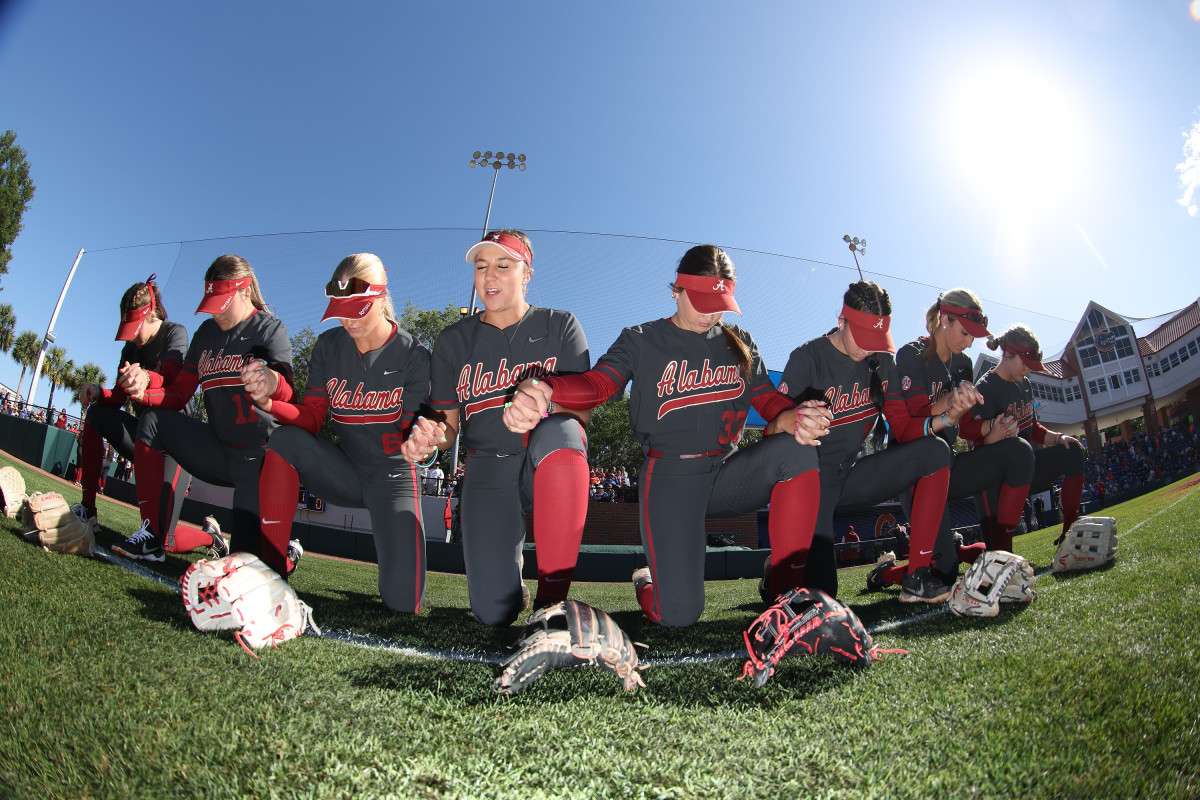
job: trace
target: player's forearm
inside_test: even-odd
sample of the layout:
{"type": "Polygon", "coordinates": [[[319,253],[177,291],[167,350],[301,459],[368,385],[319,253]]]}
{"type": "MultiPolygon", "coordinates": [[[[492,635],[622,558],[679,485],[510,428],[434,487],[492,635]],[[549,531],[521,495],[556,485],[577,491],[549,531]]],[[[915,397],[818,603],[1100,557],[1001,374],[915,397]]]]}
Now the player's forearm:
{"type": "Polygon", "coordinates": [[[552,402],[556,405],[567,409],[590,410],[614,395],[621,388],[612,377],[594,369],[580,374],[555,376],[543,379],[553,390],[552,402]]]}

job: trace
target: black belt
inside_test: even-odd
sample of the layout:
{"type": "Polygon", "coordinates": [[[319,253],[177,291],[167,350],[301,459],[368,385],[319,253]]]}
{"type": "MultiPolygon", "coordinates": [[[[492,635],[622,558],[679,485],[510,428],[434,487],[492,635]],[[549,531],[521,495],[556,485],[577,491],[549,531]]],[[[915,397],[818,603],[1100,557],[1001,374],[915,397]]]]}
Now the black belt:
{"type": "Polygon", "coordinates": [[[650,458],[661,458],[694,459],[711,457],[723,455],[726,451],[722,449],[717,449],[703,453],[691,454],[669,455],[664,454],[651,448],[647,450],[650,458]]]}

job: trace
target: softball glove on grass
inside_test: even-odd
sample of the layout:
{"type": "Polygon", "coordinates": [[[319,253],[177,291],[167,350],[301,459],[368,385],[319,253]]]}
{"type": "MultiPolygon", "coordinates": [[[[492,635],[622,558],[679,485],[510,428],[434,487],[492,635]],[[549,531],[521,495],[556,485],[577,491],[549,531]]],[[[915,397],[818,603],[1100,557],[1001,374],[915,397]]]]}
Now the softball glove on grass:
{"type": "Polygon", "coordinates": [[[1095,569],[1111,562],[1118,553],[1115,519],[1110,517],[1082,517],[1075,521],[1059,545],[1053,564],[1053,571],[1060,572],[1095,569]]]}
{"type": "Polygon", "coordinates": [[[756,686],[762,688],[774,673],[776,665],[795,648],[804,655],[826,654],[846,663],[867,666],[883,652],[907,652],[902,650],[881,650],[873,645],[871,637],[852,610],[822,591],[801,588],[792,590],[780,596],[776,602],[754,621],[743,636],[749,656],[739,680],[752,676],[756,686]]]}
{"type": "Polygon", "coordinates": [[[996,550],[982,553],[963,576],[957,581],[952,589],[948,602],[951,611],[958,616],[985,617],[996,617],[1001,603],[1030,602],[1036,598],[1033,586],[1036,580],[1035,571],[1026,559],[1007,551],[996,550]]]}
{"type": "Polygon", "coordinates": [[[519,650],[503,664],[501,676],[495,681],[495,689],[502,694],[510,696],[554,668],[577,666],[599,666],[617,675],[626,691],[631,692],[644,685],[638,671],[638,655],[631,640],[606,613],[578,601],[566,600],[539,610],[529,616],[525,627],[534,628],[517,643],[519,650]]]}
{"type": "Polygon", "coordinates": [[[0,467],[0,508],[9,519],[16,519],[20,513],[27,495],[23,475],[11,466],[0,467]]]}
{"type": "Polygon", "coordinates": [[[310,625],[319,636],[320,630],[311,619],[312,609],[301,601],[284,579],[256,556],[248,553],[237,553],[212,561],[201,559],[193,564],[180,579],[184,605],[197,630],[238,629],[234,637],[246,651],[257,658],[250,648],[258,649],[268,645],[278,648],[278,644],[299,637],[310,625]]]}
{"type": "Polygon", "coordinates": [[[94,536],[80,513],[86,514],[79,505],[79,512],[69,507],[62,495],[54,492],[44,493],[35,492],[27,498],[20,512],[25,531],[22,535],[28,541],[39,544],[48,551],[91,556],[95,548],[94,536]]]}

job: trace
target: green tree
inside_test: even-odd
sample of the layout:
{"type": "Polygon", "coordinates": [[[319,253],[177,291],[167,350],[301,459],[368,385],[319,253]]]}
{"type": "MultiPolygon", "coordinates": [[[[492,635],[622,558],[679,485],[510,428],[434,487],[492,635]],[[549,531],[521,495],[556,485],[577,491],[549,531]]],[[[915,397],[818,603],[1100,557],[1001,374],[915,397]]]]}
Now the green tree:
{"type": "Polygon", "coordinates": [[[72,401],[76,403],[80,403],[79,393],[84,384],[90,383],[103,388],[108,380],[101,367],[92,362],[88,362],[77,368],[70,387],[74,390],[72,401]]]}
{"type": "Polygon", "coordinates": [[[67,358],[67,353],[64,347],[55,345],[48,348],[42,367],[42,374],[49,379],[51,386],[47,408],[53,408],[53,398],[55,390],[58,386],[64,386],[71,380],[75,373],[75,365],[73,360],[67,358]]]}
{"type": "Polygon", "coordinates": [[[10,129],[0,136],[0,275],[6,274],[12,257],[11,246],[23,228],[22,217],[34,195],[36,187],[31,180],[25,151],[15,143],[16,133],[10,129]]]}
{"type": "Polygon", "coordinates": [[[31,330],[26,330],[17,335],[11,350],[11,355],[16,363],[22,366],[21,378],[18,383],[17,392],[20,397],[20,388],[27,370],[36,364],[41,349],[42,339],[37,333],[31,330]]]}
{"type": "Polygon", "coordinates": [[[8,353],[11,349],[15,340],[15,328],[17,320],[15,313],[11,304],[4,303],[0,305],[0,352],[8,353]]]}
{"type": "MultiPolygon", "coordinates": [[[[317,337],[311,327],[307,326],[291,337],[293,378],[293,385],[297,394],[297,399],[301,399],[307,385],[308,374],[313,350],[316,343],[317,337]]],[[[331,418],[327,415],[318,432],[321,436],[336,444],[339,440],[334,432],[331,418]]]]}
{"type": "Polygon", "coordinates": [[[462,319],[462,315],[458,306],[450,304],[441,310],[428,310],[417,307],[410,300],[399,315],[398,323],[399,327],[409,332],[423,345],[431,351],[438,334],[446,327],[462,319]]]}
{"type": "Polygon", "coordinates": [[[642,446],[635,440],[629,424],[629,397],[623,396],[618,400],[607,402],[594,409],[587,430],[589,461],[592,466],[608,469],[623,467],[632,475],[636,473],[644,459],[642,446]]]}

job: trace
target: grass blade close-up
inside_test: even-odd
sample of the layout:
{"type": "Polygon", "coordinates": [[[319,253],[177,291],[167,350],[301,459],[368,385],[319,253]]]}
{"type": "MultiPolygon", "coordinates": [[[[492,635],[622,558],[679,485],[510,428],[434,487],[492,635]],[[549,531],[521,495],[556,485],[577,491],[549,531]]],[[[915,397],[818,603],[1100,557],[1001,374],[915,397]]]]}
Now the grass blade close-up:
{"type": "MultiPolygon", "coordinates": [[[[839,599],[854,607],[881,647],[908,650],[860,670],[824,657],[789,656],[762,690],[739,677],[743,630],[762,609],[754,580],[710,582],[704,618],[690,630],[661,629],[642,618],[630,584],[577,584],[571,596],[609,612],[643,650],[645,688],[626,695],[613,675],[598,669],[556,669],[513,697],[497,696],[492,685],[521,628],[493,630],[472,621],[463,576],[430,574],[424,611],[412,618],[387,612],[378,598],[376,566],[307,556],[291,582],[327,636],[306,635],[252,658],[228,633],[200,633],[188,621],[176,584],[197,553],[134,571],[112,559],[54,555],[21,540],[19,522],[2,520],[0,562],[0,797],[32,798],[719,797],[986,798],[1195,797],[1200,794],[1200,647],[1196,541],[1200,499],[1196,477],[1102,512],[1116,518],[1121,546],[1114,564],[1093,572],[1049,573],[1056,527],[1020,536],[1014,549],[1040,567],[1033,604],[1003,607],[997,619],[969,619],[900,604],[894,592],[865,593],[865,569],[842,570],[839,599]]],[[[138,528],[135,509],[100,499],[103,551],[138,528]]],[[[76,503],[79,489],[2,455],[25,475],[28,491],[58,491],[76,503]]]]}

